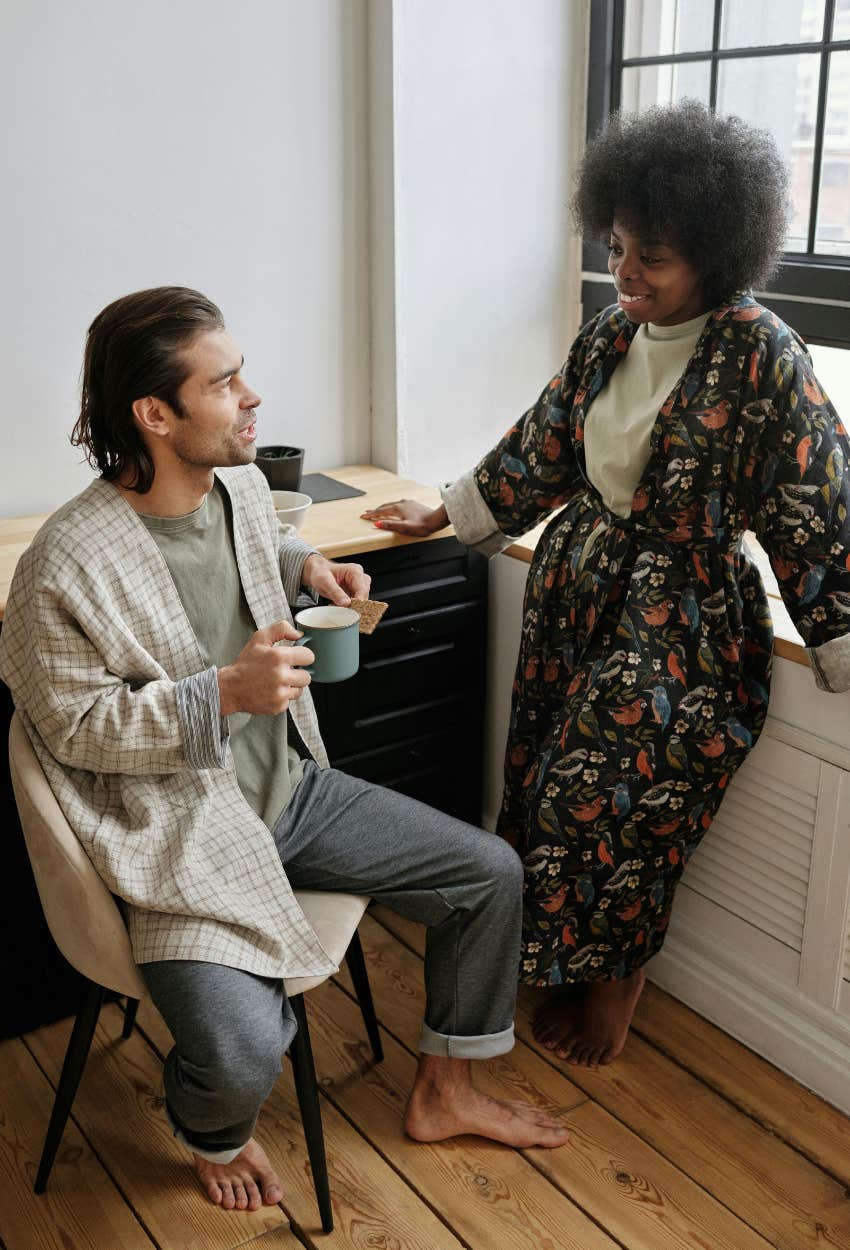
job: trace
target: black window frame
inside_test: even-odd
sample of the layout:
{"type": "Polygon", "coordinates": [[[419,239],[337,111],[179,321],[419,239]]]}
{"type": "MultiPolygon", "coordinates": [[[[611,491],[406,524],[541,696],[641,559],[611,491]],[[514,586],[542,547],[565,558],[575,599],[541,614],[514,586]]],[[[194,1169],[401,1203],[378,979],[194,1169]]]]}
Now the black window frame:
{"type": "MultiPolygon", "coordinates": [[[[710,107],[715,105],[719,62],[742,57],[783,55],[820,49],[821,60],[814,148],[808,246],[809,253],[785,252],[778,271],[769,286],[759,293],[766,304],[810,343],[850,348],[850,259],[813,253],[820,183],[827,98],[827,60],[833,52],[850,50],[850,40],[831,40],[836,0],[825,0],[824,23],[820,42],[769,45],[755,44],[744,49],[720,49],[722,0],[705,0],[714,4],[712,48],[695,52],[623,58],[625,0],[591,0],[587,104],[587,138],[591,138],[618,107],[623,67],[711,60],[710,107]]],[[[585,241],[582,256],[582,306],[584,322],[612,302],[610,280],[603,277],[607,270],[607,251],[600,243],[585,241]]]]}

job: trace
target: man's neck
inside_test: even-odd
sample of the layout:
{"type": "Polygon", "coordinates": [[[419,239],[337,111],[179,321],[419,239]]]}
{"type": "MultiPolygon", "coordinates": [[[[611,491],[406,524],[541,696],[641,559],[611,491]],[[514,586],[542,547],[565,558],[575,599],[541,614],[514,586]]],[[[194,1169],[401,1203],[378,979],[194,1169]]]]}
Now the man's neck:
{"type": "Polygon", "coordinates": [[[189,469],[185,467],[178,473],[157,470],[152,486],[148,492],[140,493],[122,484],[120,480],[114,484],[131,508],[138,513],[165,518],[171,518],[187,515],[200,507],[214,483],[214,471],[210,469],[189,469]]]}

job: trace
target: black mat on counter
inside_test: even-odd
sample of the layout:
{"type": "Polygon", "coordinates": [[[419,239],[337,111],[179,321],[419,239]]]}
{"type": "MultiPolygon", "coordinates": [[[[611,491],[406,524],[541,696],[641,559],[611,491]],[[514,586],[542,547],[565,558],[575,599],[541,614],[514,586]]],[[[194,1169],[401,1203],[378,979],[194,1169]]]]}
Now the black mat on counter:
{"type": "Polygon", "coordinates": [[[337,499],[348,498],[365,495],[365,491],[353,487],[321,473],[303,474],[298,490],[310,496],[314,504],[337,499]]]}

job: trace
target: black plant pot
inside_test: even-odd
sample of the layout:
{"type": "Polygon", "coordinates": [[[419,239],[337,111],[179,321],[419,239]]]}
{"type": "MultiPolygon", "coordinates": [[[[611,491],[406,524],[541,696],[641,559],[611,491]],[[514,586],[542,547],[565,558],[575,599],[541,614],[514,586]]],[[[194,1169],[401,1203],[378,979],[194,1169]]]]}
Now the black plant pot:
{"type": "Polygon", "coordinates": [[[257,448],[256,464],[266,477],[270,488],[274,490],[298,490],[301,482],[304,449],[281,445],[270,445],[257,448]]]}

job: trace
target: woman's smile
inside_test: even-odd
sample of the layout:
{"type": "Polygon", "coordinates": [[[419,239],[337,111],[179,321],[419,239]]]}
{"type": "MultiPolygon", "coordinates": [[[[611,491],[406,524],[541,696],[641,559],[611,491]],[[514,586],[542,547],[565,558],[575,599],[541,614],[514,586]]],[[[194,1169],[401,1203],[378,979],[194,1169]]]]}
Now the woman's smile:
{"type": "Polygon", "coordinates": [[[608,268],[616,284],[620,305],[631,321],[641,323],[650,322],[660,325],[676,325],[690,320],[707,310],[702,288],[701,274],[675,247],[662,241],[643,239],[631,233],[616,219],[611,228],[608,268]]]}

